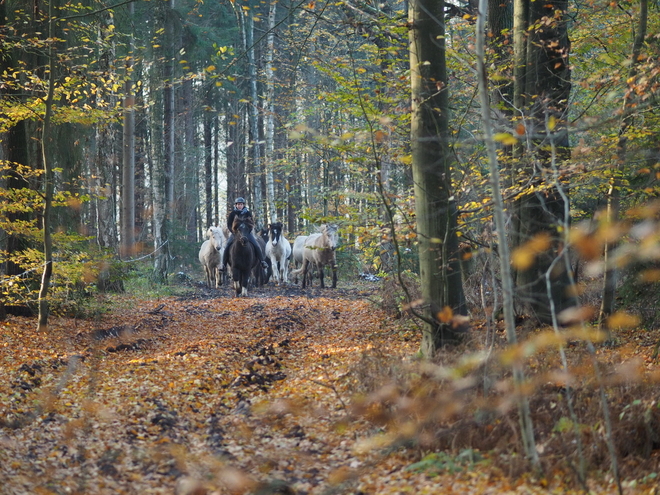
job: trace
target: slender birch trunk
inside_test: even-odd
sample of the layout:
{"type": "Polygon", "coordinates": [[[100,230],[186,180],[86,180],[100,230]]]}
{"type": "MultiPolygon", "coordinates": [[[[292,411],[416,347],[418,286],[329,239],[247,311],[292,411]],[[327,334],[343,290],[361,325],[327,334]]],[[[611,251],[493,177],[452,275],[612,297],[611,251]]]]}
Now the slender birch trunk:
{"type": "Polygon", "coordinates": [[[266,182],[266,199],[267,207],[266,220],[273,222],[278,221],[275,199],[274,161],[275,121],[275,69],[273,64],[275,48],[275,24],[277,1],[271,1],[269,11],[267,44],[265,60],[265,73],[266,87],[265,110],[266,129],[265,136],[266,147],[265,156],[266,182]]]}
{"type": "MultiPolygon", "coordinates": [[[[247,36],[248,54],[248,69],[250,89],[251,110],[250,115],[250,124],[252,160],[252,209],[258,212],[263,212],[262,201],[261,173],[263,169],[260,138],[261,134],[259,125],[260,119],[258,90],[257,71],[256,50],[254,44],[254,13],[252,10],[248,18],[248,24],[246,32],[247,36]]],[[[262,223],[261,219],[256,219],[256,227],[260,227],[262,223]]],[[[246,196],[245,191],[241,195],[246,196]]]]}

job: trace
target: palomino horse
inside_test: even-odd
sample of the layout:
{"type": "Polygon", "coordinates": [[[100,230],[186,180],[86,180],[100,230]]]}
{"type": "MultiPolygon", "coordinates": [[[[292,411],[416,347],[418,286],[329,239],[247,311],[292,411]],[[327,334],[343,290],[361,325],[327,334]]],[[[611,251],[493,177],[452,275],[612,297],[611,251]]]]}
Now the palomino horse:
{"type": "Polygon", "coordinates": [[[234,221],[232,228],[234,235],[234,241],[230,248],[228,262],[231,267],[232,278],[237,297],[240,296],[246,297],[248,294],[248,284],[252,271],[259,263],[259,255],[255,252],[255,248],[250,241],[248,237],[254,226],[254,221],[250,218],[243,220],[237,217],[234,221]]]}
{"type": "MultiPolygon", "coordinates": [[[[324,269],[325,265],[330,265],[332,270],[332,288],[336,288],[337,282],[337,268],[335,252],[337,241],[337,225],[322,225],[319,233],[312,234],[308,236],[304,243],[302,273],[302,288],[306,287],[308,273],[311,265],[315,266],[318,270],[321,288],[324,288],[324,269]]],[[[310,275],[310,286],[311,284],[311,273],[310,275]]]]}
{"type": "Polygon", "coordinates": [[[265,252],[267,257],[271,260],[276,285],[284,284],[288,283],[288,270],[289,260],[292,250],[289,242],[282,233],[282,223],[276,222],[269,225],[268,229],[269,237],[265,252]]]}
{"type": "Polygon", "coordinates": [[[199,253],[199,258],[200,262],[204,268],[206,277],[207,284],[209,288],[218,288],[222,283],[222,278],[219,269],[221,261],[221,254],[226,243],[226,238],[223,232],[222,228],[211,226],[206,233],[208,239],[202,244],[199,253]]]}

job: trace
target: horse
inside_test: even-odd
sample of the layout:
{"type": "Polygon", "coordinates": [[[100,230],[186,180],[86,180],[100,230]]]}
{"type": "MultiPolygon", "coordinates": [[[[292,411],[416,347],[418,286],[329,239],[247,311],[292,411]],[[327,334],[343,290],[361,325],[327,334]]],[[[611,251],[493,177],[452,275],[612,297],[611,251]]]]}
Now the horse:
{"type": "MultiPolygon", "coordinates": [[[[263,276],[261,272],[255,271],[255,276],[258,280],[261,276],[263,279],[263,285],[269,282],[270,278],[273,274],[272,263],[268,256],[263,256],[268,266],[265,270],[263,276]]],[[[258,236],[255,236],[259,245],[264,253],[267,245],[269,232],[267,228],[261,228],[258,232],[258,236]]]]}
{"type": "Polygon", "coordinates": [[[337,282],[337,268],[335,252],[337,241],[337,234],[338,226],[325,224],[320,227],[320,232],[308,236],[304,243],[302,273],[302,288],[306,287],[308,271],[311,264],[318,269],[321,288],[325,288],[324,281],[324,266],[330,264],[332,271],[332,288],[336,288],[337,282]]]}
{"type": "Polygon", "coordinates": [[[261,228],[258,233],[260,238],[261,237],[264,241],[264,243],[267,243],[269,239],[269,232],[268,228],[261,228]]]}
{"type": "Polygon", "coordinates": [[[292,251],[291,246],[289,242],[282,233],[282,223],[276,222],[268,225],[268,233],[269,239],[265,249],[266,256],[271,260],[276,285],[284,284],[288,283],[288,266],[292,251]]]}
{"type": "Polygon", "coordinates": [[[253,269],[260,264],[258,255],[248,237],[254,227],[254,223],[253,219],[249,218],[242,220],[237,217],[234,221],[232,228],[234,235],[234,240],[230,248],[228,255],[228,265],[231,265],[231,271],[234,288],[236,292],[236,297],[242,296],[247,298],[248,292],[248,282],[253,269]]]}
{"type": "Polygon", "coordinates": [[[227,241],[222,228],[213,226],[208,229],[206,235],[208,239],[203,242],[199,252],[199,260],[204,268],[206,277],[206,281],[209,288],[218,288],[222,283],[222,278],[219,270],[221,261],[221,256],[227,241]]]}
{"type": "MultiPolygon", "coordinates": [[[[261,264],[258,264],[253,270],[253,276],[255,285],[260,287],[268,283],[269,280],[273,273],[272,266],[270,259],[265,256],[264,255],[264,259],[268,265],[267,268],[263,268],[261,264]]],[[[259,235],[255,235],[256,241],[260,248],[263,254],[265,252],[266,246],[266,242],[263,237],[263,235],[260,231],[259,235]]]]}
{"type": "Polygon", "coordinates": [[[304,243],[308,236],[300,235],[295,238],[292,249],[292,260],[294,264],[295,269],[291,273],[294,277],[294,283],[298,283],[298,275],[302,266],[303,262],[304,243]]]}

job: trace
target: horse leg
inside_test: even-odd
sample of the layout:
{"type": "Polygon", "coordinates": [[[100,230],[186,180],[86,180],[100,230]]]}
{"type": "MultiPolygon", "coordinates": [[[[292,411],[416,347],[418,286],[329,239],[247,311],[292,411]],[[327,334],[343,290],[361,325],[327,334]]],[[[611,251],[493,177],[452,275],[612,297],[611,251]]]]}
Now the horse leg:
{"type": "MultiPolygon", "coordinates": [[[[307,275],[309,268],[310,262],[306,259],[303,260],[302,271],[302,289],[306,288],[307,279],[307,275]]],[[[310,282],[310,288],[311,286],[311,280],[310,282]]]]}
{"type": "Polygon", "coordinates": [[[249,275],[250,275],[249,271],[246,271],[243,275],[241,282],[241,294],[244,298],[248,296],[248,287],[249,275]]]}
{"type": "Polygon", "coordinates": [[[271,258],[271,264],[274,280],[275,278],[275,282],[279,287],[280,279],[279,266],[277,260],[274,256],[271,255],[270,260],[271,258]]]}
{"type": "Polygon", "coordinates": [[[232,267],[232,279],[236,297],[240,295],[241,291],[240,272],[236,269],[232,267]]]}
{"type": "Polygon", "coordinates": [[[321,263],[319,263],[318,266],[319,275],[320,279],[320,286],[321,288],[325,288],[324,283],[324,265],[321,263]]]}
{"type": "Polygon", "coordinates": [[[311,288],[313,285],[313,279],[315,271],[317,271],[317,267],[315,263],[310,262],[309,267],[310,268],[308,272],[304,273],[304,277],[308,277],[308,282],[311,288]]]}
{"type": "Polygon", "coordinates": [[[288,259],[285,259],[285,260],[281,262],[282,266],[282,280],[284,284],[288,284],[288,259]]]}
{"type": "Polygon", "coordinates": [[[209,269],[207,265],[204,265],[206,280],[208,288],[213,288],[213,286],[211,282],[211,274],[209,269]]]}

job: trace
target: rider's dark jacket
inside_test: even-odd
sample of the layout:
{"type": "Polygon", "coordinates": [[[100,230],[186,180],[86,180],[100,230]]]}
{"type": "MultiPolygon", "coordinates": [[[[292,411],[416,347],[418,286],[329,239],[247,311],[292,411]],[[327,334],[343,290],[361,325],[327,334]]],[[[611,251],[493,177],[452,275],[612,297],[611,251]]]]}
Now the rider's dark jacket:
{"type": "Polygon", "coordinates": [[[236,208],[231,211],[227,218],[227,226],[230,232],[232,232],[232,228],[234,220],[239,215],[243,220],[247,218],[253,218],[252,213],[245,205],[241,211],[236,208]]]}

